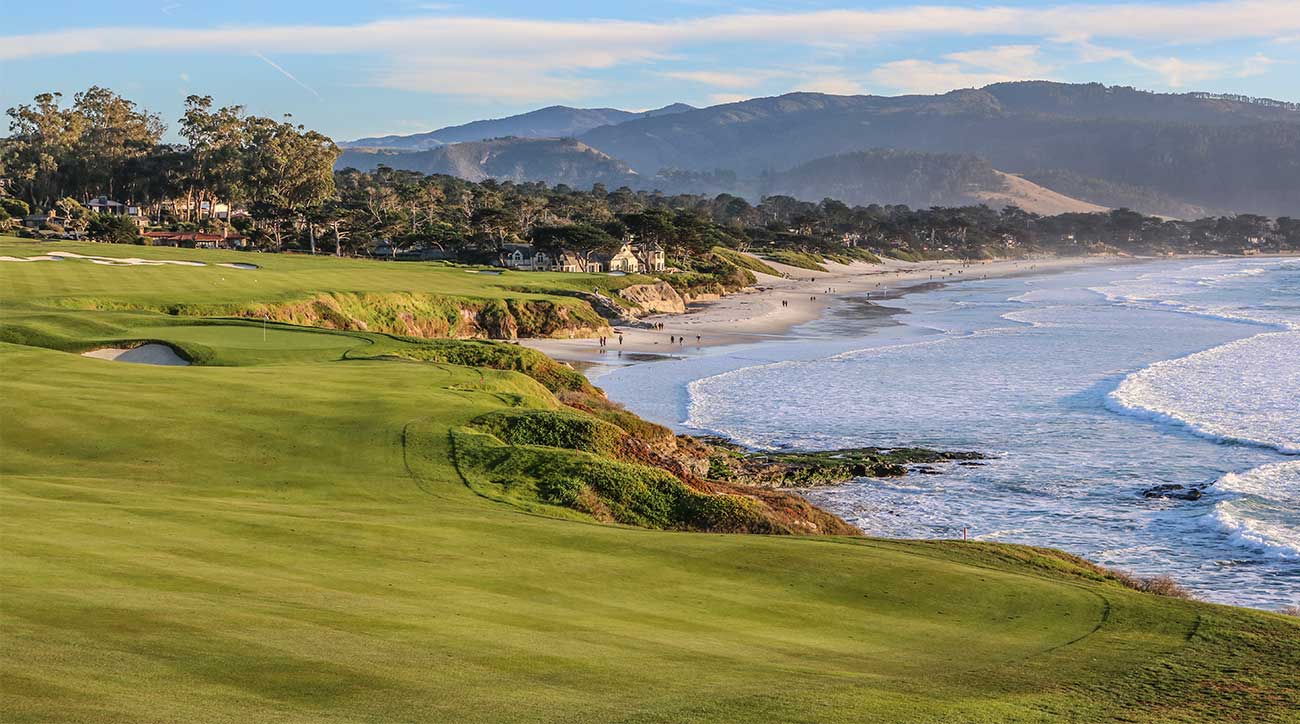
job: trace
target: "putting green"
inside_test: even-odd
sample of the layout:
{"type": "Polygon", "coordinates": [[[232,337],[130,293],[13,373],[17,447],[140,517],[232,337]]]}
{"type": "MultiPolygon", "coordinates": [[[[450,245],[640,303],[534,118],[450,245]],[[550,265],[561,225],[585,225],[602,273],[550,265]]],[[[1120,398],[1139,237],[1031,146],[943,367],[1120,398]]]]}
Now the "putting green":
{"type": "MultiPolygon", "coordinates": [[[[1151,596],[1087,578],[1070,563],[1029,549],[973,543],[701,534],[644,530],[531,514],[475,495],[464,483],[450,447],[451,431],[490,411],[558,404],[537,382],[516,373],[435,363],[362,359],[411,343],[381,335],[270,327],[264,344],[260,324],[216,322],[142,312],[76,310],[60,304],[85,293],[129,303],[160,291],[113,287],[104,277],[141,273],[203,274],[204,268],[79,266],[68,278],[61,263],[30,263],[20,285],[5,278],[3,320],[39,344],[0,343],[0,719],[6,722],[778,721],[799,722],[1294,721],[1300,700],[1300,625],[1282,616],[1151,596]],[[108,330],[121,339],[160,339],[210,354],[208,362],[183,369],[107,363],[44,347],[89,345],[108,330]],[[18,286],[41,293],[22,299],[18,286]]],[[[268,256],[262,260],[285,276],[313,275],[334,260],[268,256]]],[[[495,278],[454,272],[480,285],[495,278]]]]}

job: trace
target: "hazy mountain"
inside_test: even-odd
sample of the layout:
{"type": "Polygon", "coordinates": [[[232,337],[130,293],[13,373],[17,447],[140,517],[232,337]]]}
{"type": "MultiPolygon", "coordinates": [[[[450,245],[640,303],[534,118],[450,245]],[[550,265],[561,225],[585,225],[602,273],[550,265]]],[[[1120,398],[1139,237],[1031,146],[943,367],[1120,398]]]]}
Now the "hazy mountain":
{"type": "Polygon", "coordinates": [[[598,127],[632,120],[662,116],[695,109],[689,105],[678,103],[663,108],[642,112],[633,112],[609,108],[588,109],[554,106],[500,119],[482,120],[423,133],[402,136],[398,135],[364,138],[338,144],[345,148],[378,148],[404,150],[426,150],[446,144],[506,137],[537,138],[552,138],[576,136],[598,127]]]}
{"type": "Polygon", "coordinates": [[[1300,106],[1275,101],[1194,94],[1159,94],[1092,84],[1006,83],[934,96],[837,96],[804,92],[740,102],[595,128],[581,137],[587,144],[625,161],[646,177],[668,168],[696,171],[729,170],[744,178],[785,171],[812,160],[876,147],[977,155],[1002,171],[1025,174],[1048,168],[1148,190],[1178,204],[1275,214],[1300,214],[1300,106]]]}
{"type": "Polygon", "coordinates": [[[587,188],[596,183],[604,183],[612,188],[636,182],[636,175],[629,166],[571,138],[555,139],[503,138],[493,140],[450,144],[427,150],[407,152],[369,149],[345,149],[336,164],[336,168],[353,168],[369,171],[382,164],[395,169],[418,171],[427,174],[446,174],[474,181],[490,178],[520,182],[537,181],[587,188]]]}

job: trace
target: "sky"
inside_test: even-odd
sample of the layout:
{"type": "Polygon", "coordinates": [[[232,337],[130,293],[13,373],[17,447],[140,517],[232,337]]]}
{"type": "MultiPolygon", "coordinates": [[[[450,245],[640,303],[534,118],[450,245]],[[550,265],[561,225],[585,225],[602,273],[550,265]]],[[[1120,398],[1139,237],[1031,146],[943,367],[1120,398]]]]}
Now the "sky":
{"type": "Polygon", "coordinates": [[[106,86],[158,114],[174,129],[187,94],[211,95],[218,105],[242,105],[255,114],[293,119],[340,140],[391,133],[406,134],[558,104],[642,110],[680,102],[703,106],[795,91],[843,94],[928,94],[1004,81],[1032,79],[1126,85],[1157,91],[1211,91],[1300,101],[1300,0],[1220,0],[1208,2],[1028,2],[865,2],[665,0],[624,4],[586,0],[478,0],[471,2],[271,0],[62,2],[8,3],[0,31],[0,107],[9,108],[48,90],[70,96],[92,85],[106,86]]]}

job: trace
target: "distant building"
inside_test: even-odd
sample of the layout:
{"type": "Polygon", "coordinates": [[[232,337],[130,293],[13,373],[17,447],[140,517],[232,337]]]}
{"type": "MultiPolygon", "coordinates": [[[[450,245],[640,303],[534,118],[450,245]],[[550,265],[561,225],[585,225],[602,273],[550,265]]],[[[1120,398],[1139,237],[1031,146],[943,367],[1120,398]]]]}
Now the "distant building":
{"type": "Polygon", "coordinates": [[[119,215],[126,215],[127,205],[109,199],[105,196],[100,196],[88,202],[85,206],[89,211],[102,214],[119,215]]]}
{"type": "Polygon", "coordinates": [[[141,235],[150,240],[152,245],[188,248],[211,249],[231,249],[242,248],[247,245],[246,240],[239,236],[232,236],[224,237],[220,235],[197,232],[146,231],[141,235]]]}
{"type": "Polygon", "coordinates": [[[641,263],[642,267],[640,271],[653,273],[664,271],[666,266],[666,255],[662,246],[656,243],[638,244],[633,246],[633,252],[641,263]]]}
{"type": "Polygon", "coordinates": [[[594,257],[599,261],[606,271],[611,272],[637,273],[643,271],[643,265],[629,243],[624,243],[618,250],[609,254],[598,254],[594,257]]]}
{"type": "Polygon", "coordinates": [[[52,209],[43,213],[35,213],[24,216],[22,220],[22,225],[27,228],[38,229],[44,228],[47,225],[52,225],[63,226],[66,220],[62,217],[58,216],[55,210],[52,209]]]}
{"type": "Polygon", "coordinates": [[[499,265],[511,269],[526,271],[550,271],[553,267],[553,262],[549,255],[530,244],[507,244],[502,247],[499,258],[499,265]]]}
{"type": "Polygon", "coordinates": [[[605,253],[576,251],[571,249],[563,249],[553,256],[528,244],[507,244],[503,246],[498,262],[499,266],[524,271],[556,271],[576,273],[594,273],[611,272],[634,273],[661,272],[666,268],[665,252],[659,244],[634,244],[626,242],[615,251],[605,253]]]}

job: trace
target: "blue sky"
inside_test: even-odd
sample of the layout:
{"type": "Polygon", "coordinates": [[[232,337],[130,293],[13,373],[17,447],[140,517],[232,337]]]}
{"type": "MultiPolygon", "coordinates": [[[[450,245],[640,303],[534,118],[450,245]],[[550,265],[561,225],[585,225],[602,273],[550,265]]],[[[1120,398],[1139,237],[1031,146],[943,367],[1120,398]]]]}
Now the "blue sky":
{"type": "Polygon", "coordinates": [[[934,93],[1006,80],[1097,81],[1163,91],[1209,90],[1300,101],[1300,0],[1222,0],[1215,2],[897,2],[863,3],[685,0],[621,5],[587,0],[440,2],[397,0],[347,4],[281,0],[200,3],[187,0],[118,0],[112,3],[10,3],[0,33],[0,108],[28,101],[38,92],[55,89],[69,96],[93,83],[108,86],[174,122],[188,93],[212,95],[218,104],[242,104],[256,114],[279,116],[285,113],[340,140],[386,133],[409,133],[556,104],[644,109],[680,101],[702,106],[799,90],[839,93],[934,93]]]}

